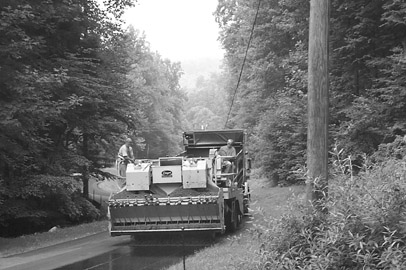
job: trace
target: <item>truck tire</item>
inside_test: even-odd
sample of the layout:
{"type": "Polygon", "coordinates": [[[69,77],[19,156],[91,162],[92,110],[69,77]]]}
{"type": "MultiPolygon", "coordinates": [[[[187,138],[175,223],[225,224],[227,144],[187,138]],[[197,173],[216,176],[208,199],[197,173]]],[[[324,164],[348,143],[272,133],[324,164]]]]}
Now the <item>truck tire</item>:
{"type": "Polygon", "coordinates": [[[241,215],[239,210],[238,203],[236,200],[232,200],[228,202],[227,203],[226,213],[225,215],[226,231],[231,233],[236,231],[241,221],[240,217],[241,215]]]}
{"type": "Polygon", "coordinates": [[[241,213],[238,201],[236,203],[236,212],[237,224],[237,228],[239,228],[242,222],[243,216],[243,214],[241,213]]]}

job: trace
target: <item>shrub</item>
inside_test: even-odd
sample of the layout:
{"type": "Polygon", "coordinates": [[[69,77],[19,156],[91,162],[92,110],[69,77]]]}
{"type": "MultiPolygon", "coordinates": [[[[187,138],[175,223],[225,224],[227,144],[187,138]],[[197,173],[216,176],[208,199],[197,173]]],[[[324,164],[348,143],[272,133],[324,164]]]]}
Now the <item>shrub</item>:
{"type": "Polygon", "coordinates": [[[257,163],[262,165],[262,171],[265,176],[272,181],[274,185],[278,184],[289,185],[295,184],[302,181],[292,172],[298,169],[298,164],[305,164],[306,156],[307,131],[306,126],[306,104],[303,98],[281,96],[270,105],[270,108],[262,117],[259,125],[251,139],[253,141],[252,152],[257,163]]]}
{"type": "Polygon", "coordinates": [[[390,159],[381,163],[377,163],[372,167],[365,166],[358,175],[354,176],[346,164],[346,159],[334,163],[335,168],[334,172],[341,172],[334,175],[329,184],[329,196],[323,203],[329,213],[320,213],[299,205],[294,206],[297,212],[292,212],[277,220],[267,220],[267,225],[255,226],[251,233],[258,238],[261,248],[256,252],[256,256],[246,269],[406,269],[406,174],[405,163],[406,159],[390,159]]]}
{"type": "Polygon", "coordinates": [[[100,212],[88,201],[81,196],[81,184],[75,178],[64,176],[36,175],[27,180],[16,180],[21,182],[7,189],[7,192],[2,196],[6,198],[0,209],[0,236],[13,236],[47,230],[56,225],[71,225],[94,220],[100,216],[100,212]]]}

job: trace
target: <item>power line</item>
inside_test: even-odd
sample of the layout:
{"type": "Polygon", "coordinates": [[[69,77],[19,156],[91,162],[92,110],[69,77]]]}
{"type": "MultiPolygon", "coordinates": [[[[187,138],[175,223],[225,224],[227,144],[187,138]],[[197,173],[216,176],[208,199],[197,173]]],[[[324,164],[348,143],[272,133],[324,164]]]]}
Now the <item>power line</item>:
{"type": "Polygon", "coordinates": [[[237,92],[241,79],[248,52],[252,38],[253,34],[254,28],[255,27],[258,14],[261,1],[262,0],[258,0],[258,3],[254,20],[252,26],[251,30],[250,35],[246,49],[243,61],[239,75],[237,83],[231,102],[224,127],[225,128],[226,128],[229,118],[233,105],[237,92]]]}

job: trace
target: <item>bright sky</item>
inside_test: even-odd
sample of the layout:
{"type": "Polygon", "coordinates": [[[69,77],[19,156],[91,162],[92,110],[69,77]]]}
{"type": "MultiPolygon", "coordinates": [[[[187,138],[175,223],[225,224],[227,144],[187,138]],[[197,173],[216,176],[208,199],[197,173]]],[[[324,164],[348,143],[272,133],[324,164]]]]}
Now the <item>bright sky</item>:
{"type": "Polygon", "coordinates": [[[213,15],[217,5],[217,0],[138,0],[136,6],[126,12],[124,18],[127,23],[133,25],[135,29],[145,31],[146,37],[153,51],[158,51],[163,58],[168,58],[172,61],[178,61],[208,57],[222,59],[223,53],[220,44],[217,40],[219,29],[213,15]]]}

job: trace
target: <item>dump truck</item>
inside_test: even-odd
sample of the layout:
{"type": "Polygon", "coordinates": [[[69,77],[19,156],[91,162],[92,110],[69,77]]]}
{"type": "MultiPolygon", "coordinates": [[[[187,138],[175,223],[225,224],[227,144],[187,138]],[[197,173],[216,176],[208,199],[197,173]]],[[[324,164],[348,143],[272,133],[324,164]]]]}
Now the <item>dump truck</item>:
{"type": "Polygon", "coordinates": [[[223,233],[227,231],[235,231],[241,223],[243,215],[248,213],[250,195],[248,182],[251,164],[245,144],[246,136],[243,130],[220,130],[212,131],[203,130],[183,132],[184,151],[177,156],[138,160],[133,164],[128,164],[126,172],[125,184],[120,191],[111,195],[108,201],[109,231],[111,236],[128,235],[135,235],[141,233],[187,231],[207,231],[215,233],[223,233]],[[230,138],[234,141],[233,146],[236,150],[237,156],[220,156],[217,152],[220,147],[225,145],[230,138]],[[224,163],[227,159],[233,164],[231,172],[224,172],[224,163]]]}

